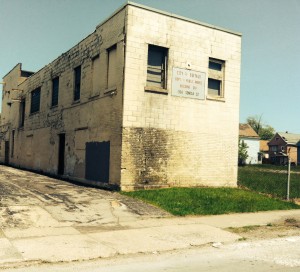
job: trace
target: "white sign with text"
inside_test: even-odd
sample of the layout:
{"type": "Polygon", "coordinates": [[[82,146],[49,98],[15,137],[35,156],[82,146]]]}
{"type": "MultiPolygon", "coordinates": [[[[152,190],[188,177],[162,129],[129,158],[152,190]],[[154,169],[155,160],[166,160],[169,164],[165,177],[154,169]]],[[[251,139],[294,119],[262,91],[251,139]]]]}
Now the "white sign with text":
{"type": "Polygon", "coordinates": [[[174,96],[178,96],[187,98],[191,98],[204,100],[205,98],[205,82],[206,76],[204,72],[195,71],[186,69],[178,68],[173,68],[172,87],[172,95],[174,96]]]}

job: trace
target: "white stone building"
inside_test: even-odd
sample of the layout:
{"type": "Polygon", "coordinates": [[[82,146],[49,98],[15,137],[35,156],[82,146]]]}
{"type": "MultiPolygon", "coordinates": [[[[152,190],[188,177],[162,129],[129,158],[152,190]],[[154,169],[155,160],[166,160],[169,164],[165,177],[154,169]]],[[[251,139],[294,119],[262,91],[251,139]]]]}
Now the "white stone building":
{"type": "Polygon", "coordinates": [[[19,63],[4,78],[1,135],[1,161],[7,164],[102,186],[114,186],[126,190],[145,188],[176,186],[236,186],[237,178],[241,45],[241,34],[232,31],[133,3],[127,3],[105,21],[97,26],[93,33],[36,73],[23,71],[19,63]]]}

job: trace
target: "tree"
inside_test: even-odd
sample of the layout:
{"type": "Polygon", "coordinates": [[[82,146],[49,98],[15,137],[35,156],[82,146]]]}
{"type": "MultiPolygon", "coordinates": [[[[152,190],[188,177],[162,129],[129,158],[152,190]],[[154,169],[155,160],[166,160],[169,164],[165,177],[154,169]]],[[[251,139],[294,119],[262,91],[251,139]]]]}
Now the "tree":
{"type": "Polygon", "coordinates": [[[262,119],[262,115],[259,116],[257,115],[253,116],[251,116],[247,118],[247,122],[254,130],[259,136],[262,140],[269,140],[273,137],[275,133],[275,129],[269,125],[265,124],[263,124],[262,119]]]}
{"type": "Polygon", "coordinates": [[[247,153],[248,145],[243,141],[245,140],[239,140],[239,144],[238,161],[238,165],[241,166],[246,164],[246,161],[248,157],[248,151],[247,153]]]}

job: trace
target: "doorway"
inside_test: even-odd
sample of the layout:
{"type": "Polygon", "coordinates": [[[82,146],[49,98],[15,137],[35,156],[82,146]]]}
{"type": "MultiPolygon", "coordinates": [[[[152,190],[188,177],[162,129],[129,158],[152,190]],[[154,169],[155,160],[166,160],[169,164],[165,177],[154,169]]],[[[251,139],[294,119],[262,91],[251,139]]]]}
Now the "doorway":
{"type": "Polygon", "coordinates": [[[5,162],[4,160],[5,165],[9,165],[9,141],[5,141],[5,162]]]}
{"type": "Polygon", "coordinates": [[[65,162],[65,134],[59,134],[59,142],[58,159],[58,175],[62,175],[64,174],[65,162]]]}
{"type": "Polygon", "coordinates": [[[94,181],[99,181],[104,183],[108,183],[109,181],[109,174],[110,152],[110,142],[108,141],[106,142],[90,142],[86,143],[86,170],[85,175],[86,179],[94,181]]]}

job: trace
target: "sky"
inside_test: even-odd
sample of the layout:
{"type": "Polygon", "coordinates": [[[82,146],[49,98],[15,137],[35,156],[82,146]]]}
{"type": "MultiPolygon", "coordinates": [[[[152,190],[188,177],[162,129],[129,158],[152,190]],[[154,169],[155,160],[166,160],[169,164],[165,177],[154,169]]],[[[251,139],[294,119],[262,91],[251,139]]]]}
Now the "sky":
{"type": "MultiPolygon", "coordinates": [[[[256,115],[261,116],[264,123],[270,125],[280,132],[300,133],[299,109],[300,101],[300,0],[134,0],[134,2],[165,11],[242,33],[241,95],[240,104],[240,122],[246,122],[247,117],[256,115]]],[[[125,0],[0,0],[0,80],[18,63],[22,63],[22,70],[37,71],[65,52],[95,30],[96,26],[111,15],[117,9],[124,4],[125,0]]]]}

